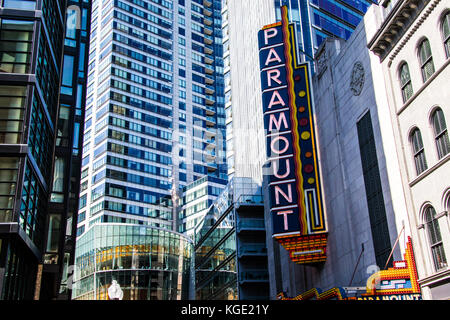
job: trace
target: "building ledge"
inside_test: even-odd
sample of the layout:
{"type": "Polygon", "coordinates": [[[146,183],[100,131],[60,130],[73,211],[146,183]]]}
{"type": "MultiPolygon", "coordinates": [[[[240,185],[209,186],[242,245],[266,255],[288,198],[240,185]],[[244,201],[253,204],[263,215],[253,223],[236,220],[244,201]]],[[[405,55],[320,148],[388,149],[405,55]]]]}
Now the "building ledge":
{"type": "Polygon", "coordinates": [[[422,84],[422,86],[409,98],[397,112],[397,116],[398,116],[406,109],[407,109],[410,104],[433,82],[433,80],[437,78],[447,67],[450,63],[450,58],[447,58],[447,59],[441,67],[434,72],[426,82],[422,84]]]}
{"type": "Polygon", "coordinates": [[[447,155],[442,158],[435,164],[431,167],[422,172],[422,173],[413,179],[409,184],[409,185],[411,188],[418,183],[424,179],[433,172],[439,168],[450,160],[450,153],[447,154],[447,155]]]}
{"type": "MultiPolygon", "coordinates": [[[[393,49],[425,7],[426,7],[430,0],[399,0],[394,6],[374,36],[370,41],[367,47],[379,57],[382,62],[393,49]]],[[[441,0],[435,0],[439,2],[441,0]]]]}
{"type": "Polygon", "coordinates": [[[447,268],[437,272],[431,275],[424,278],[418,280],[419,284],[422,286],[432,286],[444,280],[449,280],[450,278],[450,267],[447,267],[447,268]]]}

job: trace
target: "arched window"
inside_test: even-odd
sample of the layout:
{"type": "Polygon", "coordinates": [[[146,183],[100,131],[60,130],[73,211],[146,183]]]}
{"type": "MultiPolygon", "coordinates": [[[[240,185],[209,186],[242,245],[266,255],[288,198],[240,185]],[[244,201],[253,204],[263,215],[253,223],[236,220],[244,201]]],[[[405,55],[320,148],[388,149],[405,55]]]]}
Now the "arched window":
{"type": "Polygon", "coordinates": [[[450,56],[450,12],[444,16],[444,18],[442,24],[442,29],[444,41],[444,45],[446,53],[447,58],[449,58],[450,56]]]}
{"type": "Polygon", "coordinates": [[[421,133],[419,129],[415,129],[411,134],[411,140],[414,157],[417,175],[418,175],[427,169],[427,164],[426,160],[425,155],[421,133]]]}
{"type": "Polygon", "coordinates": [[[413,90],[410,75],[408,64],[406,62],[401,65],[401,66],[399,70],[399,75],[401,87],[403,102],[406,102],[413,94],[413,90]]]}
{"type": "Polygon", "coordinates": [[[419,56],[422,74],[423,80],[425,82],[428,80],[435,71],[432,56],[430,44],[428,40],[424,39],[419,46],[419,56]]]}
{"type": "Polygon", "coordinates": [[[438,222],[435,209],[431,205],[424,211],[424,220],[425,224],[428,234],[429,243],[433,259],[433,262],[436,270],[439,270],[443,268],[447,267],[447,263],[442,241],[442,239],[438,222]]]}
{"type": "Polygon", "coordinates": [[[434,132],[437,150],[439,159],[440,159],[450,152],[450,144],[444,115],[442,109],[438,108],[434,112],[432,116],[432,121],[434,132]]]}

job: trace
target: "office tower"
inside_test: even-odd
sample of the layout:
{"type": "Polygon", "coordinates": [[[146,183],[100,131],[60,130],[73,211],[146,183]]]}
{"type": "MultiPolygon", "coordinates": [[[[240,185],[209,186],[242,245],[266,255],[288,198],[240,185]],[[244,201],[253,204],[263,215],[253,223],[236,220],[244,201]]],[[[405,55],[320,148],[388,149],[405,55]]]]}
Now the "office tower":
{"type": "Polygon", "coordinates": [[[44,299],[57,298],[63,261],[69,257],[70,248],[65,246],[66,220],[71,211],[70,205],[76,203],[76,190],[68,187],[70,183],[77,184],[76,156],[72,149],[75,124],[81,125],[82,105],[75,102],[84,100],[75,83],[83,84],[82,76],[77,71],[84,72],[83,45],[87,43],[87,20],[88,4],[80,1],[69,1],[69,5],[73,5],[81,11],[85,20],[79,24],[81,30],[65,25],[67,1],[20,1],[2,0],[0,4],[0,108],[1,112],[0,143],[1,206],[0,211],[0,299],[44,299]],[[78,64],[72,75],[68,73],[71,63],[78,64]],[[62,75],[64,88],[60,99],[60,80],[62,75]],[[66,41],[74,41],[73,50],[68,49],[73,46],[66,41]],[[68,52],[63,60],[63,50],[68,52]],[[69,190],[75,194],[69,196],[69,190]]]}
{"type": "Polygon", "coordinates": [[[220,29],[220,1],[162,1],[121,1],[94,2],[92,10],[92,26],[86,108],[78,231],[78,237],[95,222],[127,222],[147,224],[172,230],[176,230],[176,217],[170,209],[164,209],[158,206],[161,198],[170,199],[179,189],[207,174],[221,178],[226,177],[220,161],[224,121],[223,108],[220,102],[223,77],[219,76],[221,69],[221,55],[220,46],[216,51],[214,36],[220,29]],[[220,53],[220,59],[213,56],[220,53]]]}
{"type": "Polygon", "coordinates": [[[299,52],[304,59],[311,61],[315,54],[317,49],[326,37],[336,37],[347,40],[361,20],[370,5],[378,2],[370,0],[314,0],[310,1],[300,0],[274,0],[276,9],[276,17],[277,21],[281,21],[281,6],[287,5],[289,13],[289,21],[295,24],[297,35],[297,40],[299,52]]]}
{"type": "Polygon", "coordinates": [[[195,238],[194,230],[207,213],[209,208],[225,188],[228,181],[207,175],[193,182],[182,189],[182,197],[180,197],[178,205],[179,210],[178,213],[178,232],[182,233],[193,239],[195,238]]]}
{"type": "MultiPolygon", "coordinates": [[[[92,24],[87,93],[77,239],[85,244],[85,237],[91,237],[93,232],[89,230],[97,224],[127,224],[155,231],[148,241],[155,243],[159,231],[169,233],[172,238],[182,237],[177,231],[186,231],[184,224],[187,220],[180,214],[179,199],[183,197],[182,189],[206,175],[218,180],[226,179],[224,144],[225,125],[221,25],[221,1],[185,0],[170,1],[162,0],[132,1],[128,0],[94,2],[92,6],[92,24]]],[[[78,290],[74,298],[90,296],[96,299],[109,298],[100,294],[100,285],[95,283],[94,294],[78,290]]],[[[95,230],[110,230],[114,239],[109,248],[120,248],[124,242],[114,233],[116,229],[99,227],[95,230]]],[[[76,265],[83,266],[83,247],[77,245],[76,265]]],[[[127,290],[131,290],[132,282],[117,282],[127,290]]],[[[77,286],[82,286],[84,279],[77,278],[77,286]]],[[[156,252],[151,251],[138,251],[142,254],[156,252]]],[[[112,264],[111,268],[119,268],[119,264],[112,264]]],[[[169,294],[168,299],[180,298],[169,294]]],[[[152,295],[138,299],[151,299],[152,295]]],[[[130,294],[127,298],[137,299],[130,294]]],[[[150,266],[149,275],[154,272],[150,266]]]]}

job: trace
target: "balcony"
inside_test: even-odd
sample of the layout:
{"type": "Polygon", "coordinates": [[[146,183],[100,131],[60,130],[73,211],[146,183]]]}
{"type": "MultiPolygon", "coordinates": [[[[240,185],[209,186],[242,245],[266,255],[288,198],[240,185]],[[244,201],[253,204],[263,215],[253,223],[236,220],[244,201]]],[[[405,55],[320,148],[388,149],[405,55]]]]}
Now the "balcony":
{"type": "Polygon", "coordinates": [[[204,38],[204,43],[210,45],[214,42],[214,38],[213,37],[209,35],[205,35],[204,38]]]}
{"type": "Polygon", "coordinates": [[[209,55],[213,54],[214,50],[213,51],[213,46],[208,44],[205,44],[204,51],[205,54],[209,55]]]}
{"type": "Polygon", "coordinates": [[[238,249],[238,254],[239,258],[246,257],[252,257],[259,256],[264,257],[262,256],[267,256],[267,248],[265,244],[246,244],[241,246],[238,249]]]}
{"type": "Polygon", "coordinates": [[[214,149],[216,147],[216,143],[215,139],[211,139],[213,138],[209,139],[208,139],[205,141],[206,145],[206,150],[210,149],[214,149]]]}
{"type": "Polygon", "coordinates": [[[208,0],[204,0],[203,3],[204,6],[207,7],[211,7],[212,5],[212,1],[208,0]]]}
{"type": "Polygon", "coordinates": [[[203,14],[208,17],[211,17],[213,13],[212,10],[208,9],[210,8],[204,7],[203,10],[203,14]]]}
{"type": "Polygon", "coordinates": [[[206,74],[212,75],[213,73],[214,75],[214,68],[208,65],[206,65],[204,66],[206,74]]]}
{"type": "Polygon", "coordinates": [[[207,116],[206,119],[206,125],[210,127],[217,125],[215,124],[217,123],[215,118],[210,116],[207,116]]]}
{"type": "Polygon", "coordinates": [[[218,165],[217,164],[213,162],[208,162],[210,163],[206,163],[207,170],[210,172],[213,172],[217,170],[218,169],[218,165]]]}
{"type": "Polygon", "coordinates": [[[214,77],[209,75],[205,75],[205,80],[206,84],[212,85],[213,83],[214,85],[215,79],[214,77]]]}
{"type": "Polygon", "coordinates": [[[212,18],[208,16],[204,16],[203,21],[204,19],[204,24],[208,26],[211,26],[213,24],[213,20],[212,18]]]}
{"type": "Polygon", "coordinates": [[[209,116],[215,115],[216,113],[216,108],[212,106],[206,106],[206,114],[209,116]]]}
{"type": "Polygon", "coordinates": [[[205,131],[204,135],[206,138],[214,136],[217,134],[217,130],[216,128],[206,127],[206,131],[205,131]]]}
{"type": "Polygon", "coordinates": [[[205,96],[205,101],[207,105],[214,105],[215,101],[215,100],[214,96],[208,95],[205,96]]]}
{"type": "Polygon", "coordinates": [[[212,55],[206,55],[204,58],[204,62],[211,65],[212,64],[214,63],[214,59],[212,55]]]}
{"type": "Polygon", "coordinates": [[[237,226],[237,232],[239,233],[247,231],[253,232],[251,231],[265,231],[265,222],[263,218],[239,218],[239,220],[237,226]]]}
{"type": "Polygon", "coordinates": [[[206,94],[211,95],[213,95],[215,91],[215,87],[210,85],[206,85],[205,90],[206,94]]]}
{"type": "Polygon", "coordinates": [[[212,35],[213,33],[213,28],[209,26],[205,25],[204,28],[204,34],[208,35],[212,35]]]}
{"type": "Polygon", "coordinates": [[[215,161],[216,157],[215,149],[207,149],[206,151],[205,149],[205,154],[204,158],[206,161],[204,162],[211,162],[215,161]]]}
{"type": "Polygon", "coordinates": [[[268,270],[247,270],[239,273],[239,281],[240,283],[249,282],[255,283],[256,282],[268,282],[269,280],[268,270]]]}

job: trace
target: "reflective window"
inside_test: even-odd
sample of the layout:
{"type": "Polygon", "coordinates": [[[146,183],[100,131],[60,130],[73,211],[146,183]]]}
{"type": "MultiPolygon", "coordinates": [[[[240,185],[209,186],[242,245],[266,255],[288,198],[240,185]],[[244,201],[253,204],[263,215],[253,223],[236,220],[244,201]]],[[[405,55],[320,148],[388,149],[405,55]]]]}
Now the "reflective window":
{"type": "Polygon", "coordinates": [[[108,290],[114,280],[119,284],[123,292],[123,300],[174,300],[187,299],[188,295],[190,272],[190,263],[193,247],[184,237],[174,233],[153,228],[119,224],[101,224],[89,229],[77,242],[77,249],[75,283],[72,297],[77,300],[90,299],[109,300],[108,290]],[[176,278],[179,281],[171,281],[176,278]]]}
{"type": "Polygon", "coordinates": [[[416,170],[416,172],[418,175],[427,169],[427,164],[425,156],[424,148],[420,130],[416,129],[412,132],[411,136],[411,140],[414,158],[416,170]]]}
{"type": "Polygon", "coordinates": [[[442,29],[444,41],[444,44],[447,58],[449,58],[450,56],[450,13],[447,13],[444,18],[443,21],[442,29]]]}
{"type": "Polygon", "coordinates": [[[408,64],[404,62],[400,68],[400,81],[402,94],[403,102],[405,102],[413,95],[413,91],[408,64]]]}
{"type": "Polygon", "coordinates": [[[64,201],[64,185],[65,163],[65,159],[61,157],[55,157],[54,167],[53,184],[53,188],[51,196],[51,201],[54,202],[63,203],[64,201]]]}
{"type": "Polygon", "coordinates": [[[44,108],[36,93],[33,98],[32,110],[31,115],[29,137],[28,144],[30,152],[33,156],[44,178],[49,185],[51,176],[53,145],[53,132],[47,121],[44,108]]]}
{"type": "Polygon", "coordinates": [[[426,39],[421,42],[421,43],[419,47],[419,57],[420,61],[423,80],[425,82],[428,80],[435,71],[432,55],[431,49],[429,41],[426,39]]]}
{"type": "Polygon", "coordinates": [[[70,117],[70,107],[66,105],[62,105],[60,106],[59,115],[59,119],[57,123],[57,135],[56,144],[57,146],[66,147],[68,146],[69,132],[70,125],[69,121],[70,117]]]}
{"type": "Polygon", "coordinates": [[[21,141],[23,130],[23,121],[26,97],[27,91],[25,86],[10,86],[0,85],[0,143],[11,144],[16,144],[21,143],[21,141]]]}
{"type": "Polygon", "coordinates": [[[29,72],[34,23],[33,21],[29,21],[5,19],[0,19],[0,72],[15,73],[27,73],[29,72]]]}
{"type": "Polygon", "coordinates": [[[34,10],[36,5],[36,1],[34,0],[3,0],[3,7],[8,8],[20,9],[29,10],[34,10]]]}
{"type": "Polygon", "coordinates": [[[425,211],[425,218],[424,216],[427,232],[428,230],[429,243],[431,250],[434,265],[436,270],[438,270],[447,267],[447,263],[445,254],[443,246],[441,234],[438,221],[436,217],[436,212],[434,208],[430,206],[425,211]]]}
{"type": "Polygon", "coordinates": [[[63,69],[63,73],[61,81],[62,88],[61,89],[61,93],[71,95],[72,93],[73,78],[74,66],[74,56],[66,55],[64,56],[63,69]]]}
{"type": "Polygon", "coordinates": [[[77,23],[79,26],[80,22],[81,21],[78,21],[79,12],[79,8],[75,8],[74,6],[70,6],[67,10],[66,31],[66,38],[71,39],[76,39],[76,35],[77,23]]]}
{"type": "Polygon", "coordinates": [[[19,158],[2,157],[0,160],[0,222],[11,222],[13,218],[13,210],[14,202],[16,191],[16,185],[18,174],[19,162],[19,158]]]}
{"type": "Polygon", "coordinates": [[[444,115],[442,109],[438,108],[433,114],[432,119],[433,126],[436,144],[439,159],[440,159],[450,152],[450,144],[444,115]]]}
{"type": "Polygon", "coordinates": [[[46,249],[46,253],[44,256],[44,264],[58,264],[58,253],[60,236],[61,218],[60,214],[50,214],[48,218],[48,229],[46,249]]]}
{"type": "Polygon", "coordinates": [[[21,203],[19,219],[19,224],[33,242],[39,247],[42,245],[44,230],[44,222],[43,220],[47,213],[46,202],[47,204],[47,194],[41,186],[37,177],[31,166],[27,163],[25,169],[25,173],[22,191],[21,203]]]}

